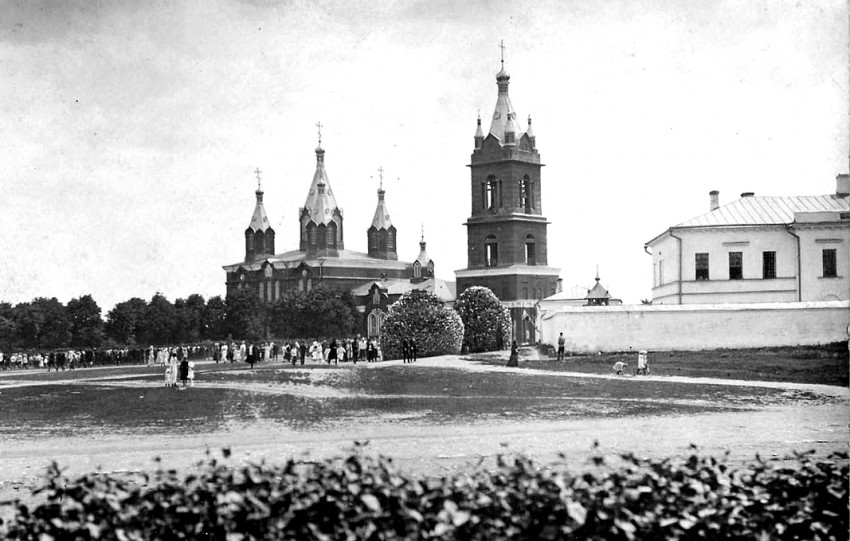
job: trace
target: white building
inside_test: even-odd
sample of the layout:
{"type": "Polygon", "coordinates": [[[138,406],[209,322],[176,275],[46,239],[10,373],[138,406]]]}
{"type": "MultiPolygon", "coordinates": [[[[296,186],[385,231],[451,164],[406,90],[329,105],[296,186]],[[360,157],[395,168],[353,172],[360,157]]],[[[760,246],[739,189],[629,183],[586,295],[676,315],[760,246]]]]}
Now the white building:
{"type": "Polygon", "coordinates": [[[836,194],[813,196],[757,196],[751,192],[741,193],[741,198],[723,206],[719,206],[719,192],[710,192],[710,212],[669,228],[645,244],[645,248],[653,260],[653,304],[697,304],[752,303],[850,300],[850,175],[838,175],[836,194]]]}

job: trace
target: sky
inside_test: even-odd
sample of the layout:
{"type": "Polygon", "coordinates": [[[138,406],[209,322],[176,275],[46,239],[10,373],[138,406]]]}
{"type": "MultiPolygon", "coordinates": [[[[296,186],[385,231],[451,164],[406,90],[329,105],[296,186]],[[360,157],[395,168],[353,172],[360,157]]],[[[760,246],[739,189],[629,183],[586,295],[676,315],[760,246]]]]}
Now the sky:
{"type": "Polygon", "coordinates": [[[172,300],[192,294],[225,295],[223,266],[244,258],[244,233],[254,208],[255,168],[262,170],[265,207],[276,233],[277,252],[298,248],[297,212],[305,200],[315,167],[316,123],[320,120],[328,179],[344,212],[345,248],[366,252],[366,234],[377,202],[378,168],[383,167],[388,210],[398,231],[399,259],[415,260],[422,228],[438,277],[454,281],[454,271],[466,267],[466,219],[471,213],[469,164],[478,112],[486,131],[496,101],[501,39],[505,44],[505,69],[511,74],[510,97],[522,126],[531,114],[542,162],[543,213],[548,219],[549,266],[560,268],[564,287],[592,286],[596,271],[612,295],[632,304],[651,297],[652,265],[643,245],[667,228],[708,211],[710,190],[719,189],[721,205],[750,190],[758,195],[809,195],[835,193],[835,175],[848,172],[848,8],[844,0],[801,2],[782,0],[668,0],[356,1],[218,0],[188,1],[0,0],[0,301],[18,303],[42,296],[66,301],[90,293],[106,312],[117,302],[161,292],[172,300]]]}

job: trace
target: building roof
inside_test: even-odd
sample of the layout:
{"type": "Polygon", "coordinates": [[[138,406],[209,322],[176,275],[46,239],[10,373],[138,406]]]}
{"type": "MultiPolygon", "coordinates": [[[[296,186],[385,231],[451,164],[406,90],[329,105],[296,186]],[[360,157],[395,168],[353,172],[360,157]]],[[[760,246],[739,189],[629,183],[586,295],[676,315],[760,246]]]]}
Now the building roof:
{"type": "Polygon", "coordinates": [[[259,189],[255,192],[256,196],[256,203],[249,227],[249,228],[255,232],[260,231],[265,231],[271,227],[263,205],[263,192],[259,189]]]}
{"type": "Polygon", "coordinates": [[[316,168],[303,209],[307,211],[313,221],[318,225],[327,224],[333,221],[333,215],[338,206],[332,189],[330,185],[324,165],[324,157],[325,151],[319,146],[316,150],[316,155],[317,161],[316,168]]]}
{"type": "Polygon", "coordinates": [[[378,203],[372,220],[371,227],[374,227],[378,230],[384,229],[387,230],[392,226],[392,224],[385,201],[385,191],[381,188],[378,189],[378,203]]]}
{"type": "Polygon", "coordinates": [[[789,224],[794,222],[794,213],[799,212],[846,211],[850,210],[850,198],[831,195],[818,195],[816,196],[747,196],[722,206],[712,211],[679,224],[674,227],[692,227],[746,225],[772,225],[789,224]]]}
{"type": "Polygon", "coordinates": [[[367,295],[374,285],[377,284],[379,288],[386,290],[388,295],[401,295],[413,290],[423,290],[433,294],[444,301],[454,301],[456,297],[456,283],[434,278],[415,283],[405,279],[389,279],[381,281],[370,281],[352,290],[352,295],[359,296],[367,295]]]}
{"type": "Polygon", "coordinates": [[[500,141],[504,142],[506,129],[509,124],[515,134],[515,140],[518,141],[521,137],[522,131],[516,119],[516,115],[510,100],[508,93],[508,88],[510,76],[502,66],[502,70],[497,74],[498,96],[491,123],[489,133],[497,137],[500,141]]]}
{"type": "Polygon", "coordinates": [[[424,240],[424,233],[420,242],[420,252],[415,261],[419,262],[421,266],[426,267],[431,261],[431,260],[426,251],[426,243],[424,240]]]}
{"type": "Polygon", "coordinates": [[[348,250],[339,250],[338,257],[310,256],[307,251],[294,250],[270,256],[254,262],[241,262],[228,265],[223,267],[226,272],[233,272],[240,268],[250,271],[260,270],[267,260],[275,268],[294,268],[304,262],[313,267],[323,266],[327,268],[338,267],[372,268],[402,270],[410,268],[412,263],[402,261],[373,258],[364,253],[348,250]]]}
{"type": "Polygon", "coordinates": [[[597,276],[596,283],[593,287],[587,294],[586,299],[609,299],[610,295],[607,289],[602,286],[599,281],[600,280],[597,276]]]}

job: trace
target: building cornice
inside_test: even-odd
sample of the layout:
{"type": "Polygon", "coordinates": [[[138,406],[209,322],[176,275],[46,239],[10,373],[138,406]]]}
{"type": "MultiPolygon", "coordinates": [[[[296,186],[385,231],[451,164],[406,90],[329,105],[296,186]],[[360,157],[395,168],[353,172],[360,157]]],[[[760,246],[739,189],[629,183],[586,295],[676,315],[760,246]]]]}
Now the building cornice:
{"type": "Polygon", "coordinates": [[[505,267],[484,267],[477,269],[463,269],[454,271],[457,279],[464,278],[495,276],[529,275],[552,276],[559,276],[561,269],[545,266],[519,265],[513,265],[505,267]]]}

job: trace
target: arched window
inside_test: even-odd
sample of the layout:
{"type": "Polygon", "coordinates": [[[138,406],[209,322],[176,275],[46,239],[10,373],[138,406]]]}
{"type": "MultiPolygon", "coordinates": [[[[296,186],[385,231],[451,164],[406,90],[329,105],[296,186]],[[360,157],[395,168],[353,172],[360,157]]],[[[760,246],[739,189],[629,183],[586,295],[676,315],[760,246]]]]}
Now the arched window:
{"type": "Polygon", "coordinates": [[[533,234],[527,234],[525,242],[525,261],[527,265],[536,265],[535,240],[533,234]]]}
{"type": "Polygon", "coordinates": [[[321,223],[316,229],[316,233],[317,243],[319,250],[327,248],[327,229],[325,225],[321,223]]]}
{"type": "Polygon", "coordinates": [[[369,315],[367,319],[367,330],[369,336],[380,336],[382,326],[387,315],[382,311],[378,309],[374,309],[369,315]]]}
{"type": "Polygon", "coordinates": [[[413,277],[416,278],[421,278],[421,265],[419,261],[415,261],[413,264],[413,277]]]}
{"type": "Polygon", "coordinates": [[[386,251],[387,249],[387,233],[385,232],[380,232],[378,233],[379,241],[379,250],[382,251],[386,251]]]}
{"type": "Polygon", "coordinates": [[[376,251],[378,248],[378,232],[374,228],[370,228],[367,234],[368,238],[369,251],[376,251]]]}
{"type": "Polygon", "coordinates": [[[433,261],[429,261],[427,266],[428,270],[428,276],[430,277],[434,277],[434,265],[433,261]]]}
{"type": "Polygon", "coordinates": [[[373,290],[372,299],[372,304],[377,305],[379,305],[381,299],[379,290],[376,286],[373,290]]]}
{"type": "Polygon", "coordinates": [[[246,247],[247,251],[254,251],[254,233],[250,232],[246,234],[246,247]]]}
{"type": "Polygon", "coordinates": [[[527,175],[520,180],[520,206],[524,212],[528,213],[532,211],[534,207],[533,202],[534,201],[533,194],[533,185],[531,180],[528,175],[527,175]]]}
{"type": "Polygon", "coordinates": [[[336,225],[332,222],[327,228],[326,234],[327,240],[327,244],[328,248],[336,246],[336,225]]]}
{"type": "Polygon", "coordinates": [[[500,206],[499,183],[494,176],[490,175],[487,179],[486,183],[484,185],[484,209],[495,209],[500,206]]]}
{"type": "Polygon", "coordinates": [[[317,244],[317,239],[316,228],[315,224],[311,223],[307,227],[307,231],[309,243],[309,247],[310,246],[315,248],[317,244]]]}
{"type": "Polygon", "coordinates": [[[498,265],[498,242],[495,236],[491,235],[488,235],[485,240],[485,266],[493,267],[498,265]]]}
{"type": "Polygon", "coordinates": [[[390,252],[395,250],[395,237],[396,233],[394,228],[392,227],[387,230],[387,248],[390,252]]]}
{"type": "Polygon", "coordinates": [[[257,252],[261,253],[265,253],[265,237],[263,231],[259,231],[255,233],[255,248],[257,252]]]}

